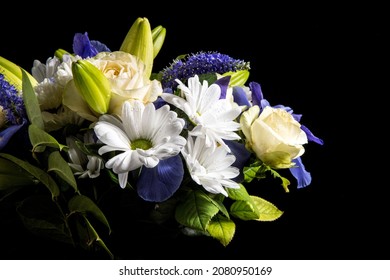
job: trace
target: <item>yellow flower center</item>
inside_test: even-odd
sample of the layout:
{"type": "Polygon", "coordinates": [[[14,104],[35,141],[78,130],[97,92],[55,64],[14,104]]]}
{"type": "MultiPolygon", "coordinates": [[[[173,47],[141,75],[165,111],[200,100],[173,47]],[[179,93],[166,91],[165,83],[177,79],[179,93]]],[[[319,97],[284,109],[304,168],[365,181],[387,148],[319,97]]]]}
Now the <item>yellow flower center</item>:
{"type": "Polygon", "coordinates": [[[151,148],[153,146],[151,141],[150,140],[142,139],[138,139],[131,142],[131,149],[134,150],[138,148],[138,149],[147,150],[151,148]]]}

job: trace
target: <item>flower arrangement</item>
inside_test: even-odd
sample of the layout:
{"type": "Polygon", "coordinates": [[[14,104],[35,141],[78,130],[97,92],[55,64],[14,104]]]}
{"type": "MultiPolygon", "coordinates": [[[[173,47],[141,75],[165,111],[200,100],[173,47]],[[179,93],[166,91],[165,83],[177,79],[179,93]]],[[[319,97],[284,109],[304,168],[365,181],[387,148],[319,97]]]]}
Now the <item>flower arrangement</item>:
{"type": "Polygon", "coordinates": [[[301,158],[309,141],[322,145],[323,141],[301,123],[301,116],[287,106],[270,104],[264,96],[259,83],[249,80],[250,63],[218,52],[199,52],[177,57],[170,65],[158,71],[153,70],[153,62],[165,42],[166,30],[163,26],[151,27],[147,18],[138,18],[127,33],[119,50],[112,51],[102,42],[90,40],[87,33],[74,35],[72,53],[60,48],[45,63],[35,60],[30,73],[0,55],[0,203],[17,198],[14,205],[23,224],[33,232],[89,250],[103,249],[113,259],[113,254],[102,236],[113,230],[106,214],[105,196],[113,190],[130,192],[146,205],[150,221],[159,224],[168,223],[187,235],[204,235],[215,239],[226,247],[234,237],[237,220],[274,221],[284,213],[273,203],[253,194],[258,186],[249,183],[273,176],[287,193],[292,182],[282,173],[288,169],[298,188],[303,188],[311,184],[311,175],[305,168],[301,158]]]}

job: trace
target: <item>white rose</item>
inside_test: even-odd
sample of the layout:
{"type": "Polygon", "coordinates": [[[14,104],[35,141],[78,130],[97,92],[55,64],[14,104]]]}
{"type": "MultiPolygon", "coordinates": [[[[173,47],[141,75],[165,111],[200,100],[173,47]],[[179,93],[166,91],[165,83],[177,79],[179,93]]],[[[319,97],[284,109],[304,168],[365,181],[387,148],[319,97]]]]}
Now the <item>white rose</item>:
{"type": "Polygon", "coordinates": [[[264,108],[260,115],[258,114],[260,110],[258,106],[253,106],[242,114],[240,121],[242,129],[247,141],[247,147],[253,151],[261,161],[274,168],[291,168],[294,164],[292,160],[302,155],[306,149],[302,146],[308,142],[306,133],[302,130],[299,122],[295,120],[291,114],[284,110],[279,108],[273,108],[269,106],[264,108]]]}
{"type": "Polygon", "coordinates": [[[120,114],[123,102],[129,100],[139,100],[146,104],[155,101],[162,92],[162,87],[160,82],[156,80],[150,80],[145,74],[145,64],[137,57],[126,52],[118,51],[113,52],[101,52],[94,57],[89,59],[108,79],[111,85],[112,93],[109,112],[112,113],[120,114]]]}
{"type": "MultiPolygon", "coordinates": [[[[106,113],[120,115],[122,110],[123,103],[128,100],[139,100],[146,104],[155,101],[162,92],[162,88],[161,83],[157,80],[151,80],[145,76],[145,66],[143,62],[135,56],[125,52],[119,51],[112,52],[103,52],[99,53],[94,57],[86,59],[100,70],[105,76],[109,80],[112,92],[108,112],[106,113]]],[[[63,100],[63,104],[68,107],[73,111],[78,113],[82,118],[92,121],[96,121],[99,116],[92,112],[89,108],[86,102],[84,102],[72,79],[66,86],[63,100]]]]}

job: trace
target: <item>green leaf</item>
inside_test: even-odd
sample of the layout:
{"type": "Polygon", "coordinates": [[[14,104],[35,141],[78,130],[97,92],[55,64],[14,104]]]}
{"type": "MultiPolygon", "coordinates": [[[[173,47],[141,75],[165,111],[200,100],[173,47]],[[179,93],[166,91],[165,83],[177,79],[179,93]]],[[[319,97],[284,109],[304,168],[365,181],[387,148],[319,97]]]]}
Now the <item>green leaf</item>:
{"type": "Polygon", "coordinates": [[[175,208],[178,202],[177,198],[173,196],[167,200],[161,203],[157,203],[154,208],[151,212],[150,215],[151,219],[157,223],[157,224],[161,224],[167,221],[171,218],[175,216],[174,215],[175,208]]]}
{"type": "Polygon", "coordinates": [[[46,186],[49,190],[51,192],[52,196],[53,199],[58,197],[60,192],[59,188],[56,183],[50,175],[41,169],[25,161],[19,159],[9,154],[1,153],[0,152],[0,156],[9,160],[16,164],[33,176],[40,182],[46,186]]]}
{"type": "Polygon", "coordinates": [[[35,152],[38,148],[38,152],[42,150],[39,150],[39,147],[44,146],[42,147],[48,146],[60,149],[60,150],[67,149],[67,146],[65,145],[60,144],[55,138],[46,132],[44,130],[33,124],[31,124],[28,129],[30,141],[33,146],[33,152],[35,152]]]}
{"type": "Polygon", "coordinates": [[[242,220],[255,220],[259,218],[260,214],[258,210],[255,205],[251,203],[251,200],[243,201],[245,200],[238,200],[233,203],[230,208],[230,212],[233,216],[238,218],[242,220]]]}
{"type": "Polygon", "coordinates": [[[199,80],[202,84],[205,79],[208,83],[208,85],[210,85],[216,81],[217,79],[217,75],[214,73],[208,73],[206,74],[200,74],[198,75],[199,79],[199,80]]]}
{"type": "Polygon", "coordinates": [[[233,72],[234,71],[230,71],[222,74],[223,77],[227,76],[231,76],[231,78],[229,82],[229,86],[231,87],[238,86],[244,86],[249,77],[250,73],[248,70],[240,70],[233,72]]]}
{"type": "Polygon", "coordinates": [[[195,191],[191,190],[183,201],[176,207],[175,216],[176,220],[181,224],[188,227],[199,230],[206,231],[206,229],[213,216],[214,216],[218,213],[219,209],[214,203],[210,203],[210,199],[204,192],[196,190],[195,191]]]}
{"type": "Polygon", "coordinates": [[[227,190],[229,198],[233,199],[234,200],[242,200],[246,201],[250,199],[250,197],[244,185],[240,184],[239,183],[240,187],[239,189],[227,188],[227,190]]]}
{"type": "Polygon", "coordinates": [[[34,184],[34,182],[31,177],[29,177],[22,175],[14,175],[0,174],[0,190],[5,190],[9,188],[24,186],[34,184]]]}
{"type": "Polygon", "coordinates": [[[243,171],[244,175],[244,181],[249,183],[250,182],[254,179],[262,179],[266,177],[266,171],[270,170],[269,169],[269,167],[259,161],[256,161],[248,167],[244,167],[243,171]]]}
{"type": "Polygon", "coordinates": [[[274,178],[278,178],[282,180],[282,185],[285,191],[285,192],[289,192],[288,186],[290,185],[290,181],[286,178],[281,176],[279,173],[272,169],[268,170],[270,171],[274,178]]]}
{"type": "Polygon", "coordinates": [[[208,195],[211,204],[212,202],[217,208],[218,206],[219,211],[221,211],[228,219],[229,217],[229,213],[225,206],[224,207],[223,201],[225,197],[225,196],[221,194],[214,195],[213,194],[211,198],[209,195],[211,194],[208,195]]]}
{"type": "Polygon", "coordinates": [[[11,161],[7,160],[3,158],[0,158],[0,190],[4,190],[9,188],[29,185],[34,184],[33,176],[32,176],[16,164],[11,161]]]}
{"type": "Polygon", "coordinates": [[[54,151],[49,155],[48,162],[48,172],[52,171],[54,172],[65,181],[70,185],[73,187],[76,192],[78,191],[77,184],[76,180],[70,167],[66,161],[64,160],[59,151],[54,151]]]}
{"type": "Polygon", "coordinates": [[[111,233],[111,229],[108,221],[103,213],[100,209],[89,197],[82,195],[77,195],[73,197],[72,198],[68,204],[69,210],[74,213],[74,212],[83,213],[83,214],[88,213],[92,214],[93,216],[107,226],[109,230],[111,233]]]}
{"type": "Polygon", "coordinates": [[[221,244],[226,247],[231,241],[233,239],[235,232],[236,227],[234,222],[224,216],[217,214],[210,222],[207,228],[208,233],[213,237],[220,241],[221,244]]]}
{"type": "Polygon", "coordinates": [[[279,218],[283,213],[283,211],[279,210],[275,205],[262,198],[255,196],[251,196],[252,200],[254,204],[257,208],[260,215],[259,216],[258,221],[273,221],[279,218]]]}
{"type": "Polygon", "coordinates": [[[84,214],[77,215],[77,217],[80,218],[76,220],[76,225],[80,240],[81,240],[81,246],[86,249],[90,249],[92,248],[94,244],[96,244],[101,247],[101,248],[107,252],[111,259],[114,259],[114,255],[112,253],[101,238],[91,223],[88,219],[84,214]]]}
{"type": "Polygon", "coordinates": [[[40,195],[38,196],[31,196],[22,201],[17,207],[17,212],[26,228],[34,234],[42,236],[66,243],[72,243],[71,235],[69,230],[61,213],[54,202],[47,196],[40,195]]]}
{"type": "Polygon", "coordinates": [[[22,84],[23,100],[25,105],[27,116],[31,124],[33,124],[37,127],[43,130],[44,128],[44,124],[39,105],[36,95],[30,80],[26,71],[22,69],[22,84]]]}

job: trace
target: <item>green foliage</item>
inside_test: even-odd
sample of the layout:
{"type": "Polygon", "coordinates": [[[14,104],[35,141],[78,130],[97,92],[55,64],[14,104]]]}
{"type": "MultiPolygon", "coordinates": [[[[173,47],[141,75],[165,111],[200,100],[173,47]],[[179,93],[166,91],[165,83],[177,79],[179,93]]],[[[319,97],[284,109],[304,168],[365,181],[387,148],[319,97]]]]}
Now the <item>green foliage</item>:
{"type": "Polygon", "coordinates": [[[175,211],[175,217],[178,222],[183,225],[197,230],[206,231],[207,227],[211,220],[219,211],[219,207],[215,205],[218,203],[210,203],[211,199],[208,195],[203,192],[199,190],[190,190],[188,194],[181,203],[178,204],[175,211]]]}
{"type": "Polygon", "coordinates": [[[22,70],[22,83],[23,99],[25,106],[28,118],[31,124],[33,124],[37,127],[41,129],[44,129],[44,124],[37,98],[31,82],[28,76],[29,74],[24,70],[22,70]]]}
{"type": "Polygon", "coordinates": [[[56,182],[55,181],[48,173],[41,169],[31,164],[26,161],[21,160],[13,156],[8,154],[0,153],[0,156],[9,160],[16,164],[34,177],[40,182],[47,187],[47,188],[51,193],[53,199],[55,199],[59,196],[60,192],[60,190],[56,182]]]}
{"type": "Polygon", "coordinates": [[[82,195],[76,195],[69,201],[68,206],[70,211],[70,215],[76,212],[84,214],[89,214],[93,215],[96,219],[103,223],[109,230],[111,233],[111,229],[108,221],[104,214],[100,209],[89,197],[82,195]]]}
{"type": "Polygon", "coordinates": [[[58,151],[54,151],[49,155],[48,162],[48,172],[54,171],[52,172],[54,172],[66,182],[78,193],[78,189],[76,180],[70,167],[67,162],[66,162],[58,151]]]}
{"type": "Polygon", "coordinates": [[[234,236],[236,227],[234,222],[228,218],[224,216],[217,214],[210,222],[208,226],[207,230],[210,235],[211,236],[217,239],[225,247],[230,243],[234,236]]]}
{"type": "Polygon", "coordinates": [[[16,187],[25,186],[34,184],[34,177],[19,166],[11,161],[0,157],[0,190],[4,190],[16,187]]]}

